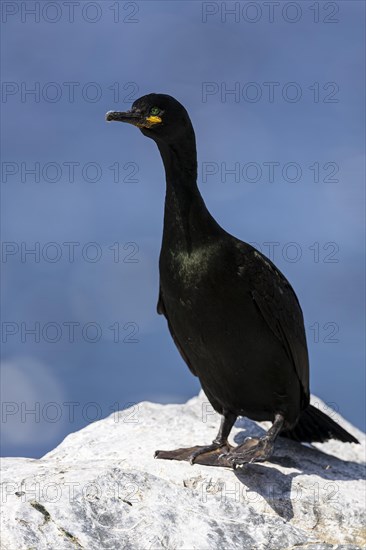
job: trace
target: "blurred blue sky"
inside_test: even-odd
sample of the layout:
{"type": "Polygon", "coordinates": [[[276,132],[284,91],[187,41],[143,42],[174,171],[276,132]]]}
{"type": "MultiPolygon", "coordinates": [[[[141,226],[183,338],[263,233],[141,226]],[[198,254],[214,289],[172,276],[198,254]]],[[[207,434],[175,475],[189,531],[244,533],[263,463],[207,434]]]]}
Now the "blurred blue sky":
{"type": "Polygon", "coordinates": [[[66,434],[139,400],[181,403],[198,392],[199,384],[183,363],[168,334],[165,320],[156,314],[158,290],[158,258],[161,240],[165,188],[163,167],[155,144],[134,128],[105,122],[105,111],[128,108],[135,98],[150,92],[170,93],[187,107],[196,130],[200,189],[211,212],[225,229],[260,248],[271,257],[293,284],[304,310],[311,363],[311,389],[353,423],[364,429],[364,295],[363,291],[364,161],[364,3],[360,1],[271,3],[175,1],[106,2],[76,2],[72,19],[69,4],[49,2],[2,2],[2,136],[2,238],[3,242],[2,347],[2,455],[39,456],[54,447],[66,434]]]}

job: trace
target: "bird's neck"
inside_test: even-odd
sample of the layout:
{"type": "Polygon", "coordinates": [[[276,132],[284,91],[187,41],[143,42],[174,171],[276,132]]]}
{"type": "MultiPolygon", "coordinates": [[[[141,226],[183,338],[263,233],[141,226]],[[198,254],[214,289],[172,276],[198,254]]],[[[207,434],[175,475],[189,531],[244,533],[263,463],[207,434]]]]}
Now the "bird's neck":
{"type": "Polygon", "coordinates": [[[166,174],[166,189],[163,238],[163,246],[181,250],[189,253],[195,248],[203,245],[218,232],[220,228],[208,211],[197,186],[197,162],[195,137],[192,129],[191,137],[183,139],[172,144],[158,143],[166,174]]]}

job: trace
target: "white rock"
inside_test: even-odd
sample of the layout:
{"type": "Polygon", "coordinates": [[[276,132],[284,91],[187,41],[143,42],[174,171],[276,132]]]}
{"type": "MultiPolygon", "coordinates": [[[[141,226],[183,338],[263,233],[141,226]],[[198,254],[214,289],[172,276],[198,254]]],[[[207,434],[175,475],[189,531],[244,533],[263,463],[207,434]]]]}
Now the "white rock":
{"type": "MultiPolygon", "coordinates": [[[[2,460],[2,475],[1,548],[5,550],[121,549],[222,550],[305,548],[309,549],[352,548],[362,548],[366,545],[365,522],[365,492],[363,460],[365,456],[365,435],[338,416],[334,418],[363,442],[361,446],[333,441],[311,447],[279,438],[271,462],[247,465],[238,471],[173,461],[155,460],[153,456],[155,450],[209,443],[215,437],[219,421],[202,394],[183,405],[162,405],[145,402],[90,425],[78,432],[70,434],[57,448],[39,460],[23,458],[6,458],[2,460]]],[[[264,425],[240,418],[230,436],[237,444],[249,435],[261,435],[264,425]]],[[[321,408],[327,408],[320,399],[314,399],[321,408]]]]}

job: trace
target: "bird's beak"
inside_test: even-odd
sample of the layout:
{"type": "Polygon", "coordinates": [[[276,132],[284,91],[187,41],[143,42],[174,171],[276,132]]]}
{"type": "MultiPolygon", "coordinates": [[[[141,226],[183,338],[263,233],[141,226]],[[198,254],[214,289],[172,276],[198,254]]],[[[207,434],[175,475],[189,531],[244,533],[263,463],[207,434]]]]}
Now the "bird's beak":
{"type": "Polygon", "coordinates": [[[105,117],[108,122],[113,121],[117,121],[124,122],[132,124],[136,126],[143,122],[143,118],[139,113],[129,112],[122,112],[108,111],[105,117]]]}
{"type": "Polygon", "coordinates": [[[158,116],[153,116],[145,117],[139,113],[135,112],[120,112],[110,111],[106,113],[106,119],[108,122],[112,121],[116,121],[125,122],[136,126],[140,128],[151,128],[151,127],[162,123],[162,118],[158,116]]]}

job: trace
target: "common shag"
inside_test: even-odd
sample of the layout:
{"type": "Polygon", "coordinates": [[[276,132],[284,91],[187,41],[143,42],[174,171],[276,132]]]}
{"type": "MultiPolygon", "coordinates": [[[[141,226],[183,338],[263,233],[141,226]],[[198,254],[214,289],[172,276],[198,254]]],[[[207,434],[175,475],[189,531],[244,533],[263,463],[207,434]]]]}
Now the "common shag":
{"type": "Polygon", "coordinates": [[[210,214],[197,187],[197,164],[195,134],[187,110],[170,95],[152,93],[136,100],[128,112],[108,112],[105,119],[129,123],[139,128],[143,134],[156,142],[164,164],[166,176],[166,190],[163,237],[159,262],[160,284],[157,312],[165,316],[173,340],[192,373],[199,378],[202,387],[213,408],[223,416],[217,438],[210,445],[156,452],[156,457],[236,467],[244,463],[268,460],[272,453],[275,439],[279,435],[302,442],[322,442],[330,438],[357,443],[356,439],[319,409],[309,404],[309,362],[302,310],[296,295],[286,278],[269,259],[253,247],[226,232],[210,214]],[[269,421],[273,423],[267,434],[259,439],[248,439],[235,448],[228,444],[229,433],[238,416],[245,416],[256,421],[269,421]]]}

